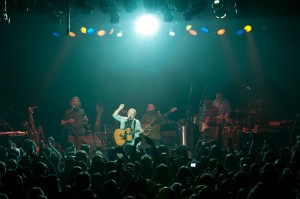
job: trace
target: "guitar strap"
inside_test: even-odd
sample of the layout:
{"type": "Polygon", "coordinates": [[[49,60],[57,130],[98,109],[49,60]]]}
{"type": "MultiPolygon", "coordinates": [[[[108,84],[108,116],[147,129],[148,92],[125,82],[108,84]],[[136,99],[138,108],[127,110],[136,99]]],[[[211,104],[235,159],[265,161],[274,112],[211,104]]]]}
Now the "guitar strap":
{"type": "Polygon", "coordinates": [[[133,131],[137,130],[136,129],[136,120],[134,118],[133,125],[133,129],[134,127],[133,131]]]}
{"type": "Polygon", "coordinates": [[[125,123],[125,129],[128,128],[130,128],[132,131],[132,120],[127,120],[125,123]]]}

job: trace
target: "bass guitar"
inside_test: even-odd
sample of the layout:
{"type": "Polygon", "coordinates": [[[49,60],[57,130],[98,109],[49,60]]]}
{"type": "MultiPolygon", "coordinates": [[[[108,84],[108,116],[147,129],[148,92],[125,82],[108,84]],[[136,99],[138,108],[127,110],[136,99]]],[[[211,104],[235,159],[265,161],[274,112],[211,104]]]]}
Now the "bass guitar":
{"type": "MultiPolygon", "coordinates": [[[[147,127],[144,130],[143,135],[148,136],[150,135],[152,130],[155,129],[160,129],[160,124],[155,124],[156,122],[156,118],[154,119],[149,123],[144,124],[143,126],[147,127]]],[[[169,114],[174,112],[177,111],[177,107],[174,107],[170,109],[167,113],[161,114],[160,114],[159,110],[158,113],[159,117],[162,118],[166,118],[169,114]]]]}
{"type": "MultiPolygon", "coordinates": [[[[133,131],[132,132],[130,128],[125,128],[127,129],[116,129],[114,132],[114,138],[115,142],[118,146],[122,146],[127,142],[132,140],[133,138],[133,134],[134,134],[140,131],[140,130],[133,131]]],[[[147,131],[150,126],[146,126],[144,130],[144,131],[146,130],[147,131]]]]}

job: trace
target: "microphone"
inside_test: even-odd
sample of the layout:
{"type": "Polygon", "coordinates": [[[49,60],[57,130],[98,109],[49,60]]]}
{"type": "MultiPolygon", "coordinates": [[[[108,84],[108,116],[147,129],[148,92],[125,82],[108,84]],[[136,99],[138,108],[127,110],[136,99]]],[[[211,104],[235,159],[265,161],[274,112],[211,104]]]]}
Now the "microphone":
{"type": "Polygon", "coordinates": [[[244,89],[248,90],[251,90],[251,87],[248,86],[244,89]]]}
{"type": "Polygon", "coordinates": [[[33,110],[39,107],[40,106],[36,106],[32,107],[32,109],[33,110]]]}
{"type": "Polygon", "coordinates": [[[75,107],[75,106],[72,105],[71,113],[72,111],[73,113],[73,111],[75,107]]]}

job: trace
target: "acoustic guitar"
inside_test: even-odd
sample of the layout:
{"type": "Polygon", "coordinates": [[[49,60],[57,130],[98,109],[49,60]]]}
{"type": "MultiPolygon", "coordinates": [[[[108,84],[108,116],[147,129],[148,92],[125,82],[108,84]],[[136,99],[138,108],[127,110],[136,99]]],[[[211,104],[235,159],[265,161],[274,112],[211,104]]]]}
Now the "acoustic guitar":
{"type": "MultiPolygon", "coordinates": [[[[132,132],[130,128],[125,128],[127,129],[116,129],[114,132],[114,138],[115,142],[118,146],[122,146],[127,142],[132,140],[133,138],[133,134],[134,134],[140,131],[140,130],[133,131],[132,132]]],[[[144,130],[149,131],[147,130],[152,127],[149,126],[146,126],[144,130]]]]}

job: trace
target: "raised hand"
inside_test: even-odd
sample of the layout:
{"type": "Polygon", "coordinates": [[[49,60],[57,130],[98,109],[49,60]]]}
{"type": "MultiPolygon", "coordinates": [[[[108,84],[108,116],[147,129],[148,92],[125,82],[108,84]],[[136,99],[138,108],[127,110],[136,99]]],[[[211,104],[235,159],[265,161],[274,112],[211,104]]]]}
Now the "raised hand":
{"type": "Polygon", "coordinates": [[[126,106],[124,104],[120,104],[119,107],[120,111],[121,110],[126,106]]]}

